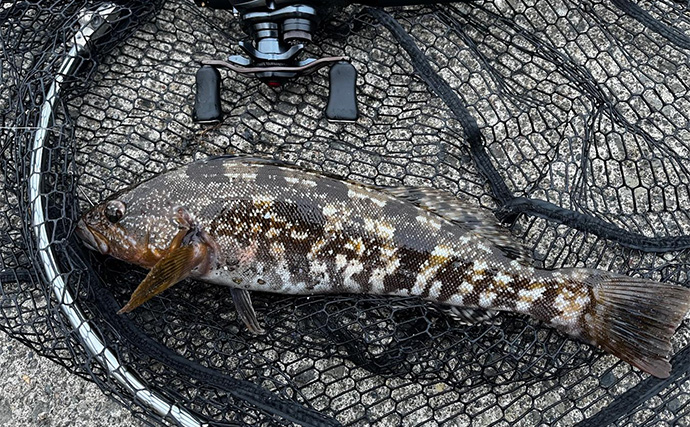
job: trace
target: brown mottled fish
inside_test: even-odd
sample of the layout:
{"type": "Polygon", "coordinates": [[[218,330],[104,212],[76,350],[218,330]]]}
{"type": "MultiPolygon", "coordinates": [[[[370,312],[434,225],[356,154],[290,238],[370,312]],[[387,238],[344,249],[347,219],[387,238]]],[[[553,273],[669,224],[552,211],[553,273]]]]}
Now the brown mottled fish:
{"type": "Polygon", "coordinates": [[[552,271],[534,268],[519,243],[486,212],[441,191],[427,188],[381,188],[356,183],[266,160],[238,157],[216,157],[193,163],[126,189],[85,213],[75,230],[89,248],[151,270],[120,312],[128,312],[183,279],[190,278],[230,287],[240,317],[251,331],[261,332],[248,291],[302,294],[360,293],[364,294],[416,296],[445,306],[508,311],[527,314],[574,337],[596,344],[608,352],[659,378],[670,375],[670,338],[690,308],[690,289],[593,269],[567,268],[552,271]]]}

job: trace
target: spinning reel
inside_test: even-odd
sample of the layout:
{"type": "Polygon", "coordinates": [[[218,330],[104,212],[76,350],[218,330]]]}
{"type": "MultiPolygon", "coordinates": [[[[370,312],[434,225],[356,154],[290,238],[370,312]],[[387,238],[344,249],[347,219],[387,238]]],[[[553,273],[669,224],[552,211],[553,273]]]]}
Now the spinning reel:
{"type": "Polygon", "coordinates": [[[252,39],[238,43],[245,55],[231,55],[227,61],[217,60],[203,60],[201,69],[197,73],[197,94],[193,117],[196,123],[218,123],[222,116],[219,91],[220,77],[217,68],[227,68],[237,73],[253,76],[272,87],[279,87],[292,79],[309,74],[325,66],[330,66],[330,81],[329,100],[325,115],[331,120],[352,121],[357,120],[358,112],[355,94],[356,70],[345,56],[300,59],[306,44],[312,41],[314,32],[320,23],[334,12],[337,6],[344,6],[345,2],[278,0],[195,0],[198,6],[222,9],[233,9],[240,21],[243,29],[252,39]]]}
{"type": "Polygon", "coordinates": [[[453,0],[437,1],[411,0],[219,0],[194,0],[198,6],[220,9],[232,9],[239,20],[244,31],[251,39],[238,43],[245,55],[231,55],[227,61],[206,59],[196,76],[197,94],[192,120],[198,123],[217,123],[221,121],[222,115],[220,104],[220,75],[217,68],[226,68],[238,73],[253,76],[272,87],[280,87],[290,80],[313,72],[325,66],[330,66],[329,101],[325,112],[328,119],[334,121],[355,121],[358,116],[356,96],[356,85],[357,71],[345,56],[300,59],[307,43],[311,42],[318,26],[338,9],[354,3],[377,7],[422,4],[449,3],[453,0]]]}

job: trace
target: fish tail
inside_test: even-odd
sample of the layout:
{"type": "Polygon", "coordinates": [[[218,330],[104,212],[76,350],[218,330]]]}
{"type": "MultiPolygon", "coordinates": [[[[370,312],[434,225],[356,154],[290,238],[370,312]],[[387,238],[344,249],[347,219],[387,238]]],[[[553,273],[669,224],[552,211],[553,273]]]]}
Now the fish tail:
{"type": "Polygon", "coordinates": [[[605,350],[625,361],[656,377],[665,378],[671,374],[670,353],[672,349],[670,340],[675,331],[690,309],[690,289],[679,286],[589,270],[590,275],[587,281],[592,287],[593,303],[585,315],[584,324],[585,335],[605,350]]]}

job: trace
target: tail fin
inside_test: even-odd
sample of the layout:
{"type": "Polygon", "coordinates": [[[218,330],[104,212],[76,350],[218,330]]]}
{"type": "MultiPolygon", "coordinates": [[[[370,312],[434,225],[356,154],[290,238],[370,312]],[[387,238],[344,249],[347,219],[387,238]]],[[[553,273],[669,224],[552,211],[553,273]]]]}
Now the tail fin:
{"type": "Polygon", "coordinates": [[[656,377],[665,378],[670,375],[671,366],[669,362],[671,349],[670,340],[678,326],[690,309],[690,289],[679,286],[599,272],[589,277],[589,281],[592,285],[595,302],[585,322],[588,337],[608,352],[656,377]]]}

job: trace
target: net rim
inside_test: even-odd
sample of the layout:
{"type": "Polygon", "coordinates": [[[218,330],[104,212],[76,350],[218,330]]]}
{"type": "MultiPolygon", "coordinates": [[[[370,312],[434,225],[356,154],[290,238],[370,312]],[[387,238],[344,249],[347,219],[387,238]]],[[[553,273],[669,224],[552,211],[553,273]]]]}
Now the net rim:
{"type": "Polygon", "coordinates": [[[201,422],[183,407],[169,401],[154,391],[150,390],[130,370],[120,363],[115,353],[100,339],[83,313],[77,306],[59,270],[53,250],[51,246],[46,225],[44,199],[41,192],[43,172],[43,155],[45,150],[55,106],[67,77],[78,68],[80,56],[89,50],[90,42],[96,38],[104,35],[111,29],[110,22],[119,16],[123,8],[111,3],[105,3],[94,11],[87,8],[80,10],[78,22],[80,26],[69,40],[66,47],[66,53],[54,80],[51,84],[41,107],[35,134],[32,144],[28,186],[28,197],[32,208],[31,219],[31,227],[36,241],[38,254],[45,279],[50,285],[61,310],[77,333],[84,348],[115,380],[135,397],[162,417],[171,416],[177,424],[187,427],[202,426],[201,422]]]}

